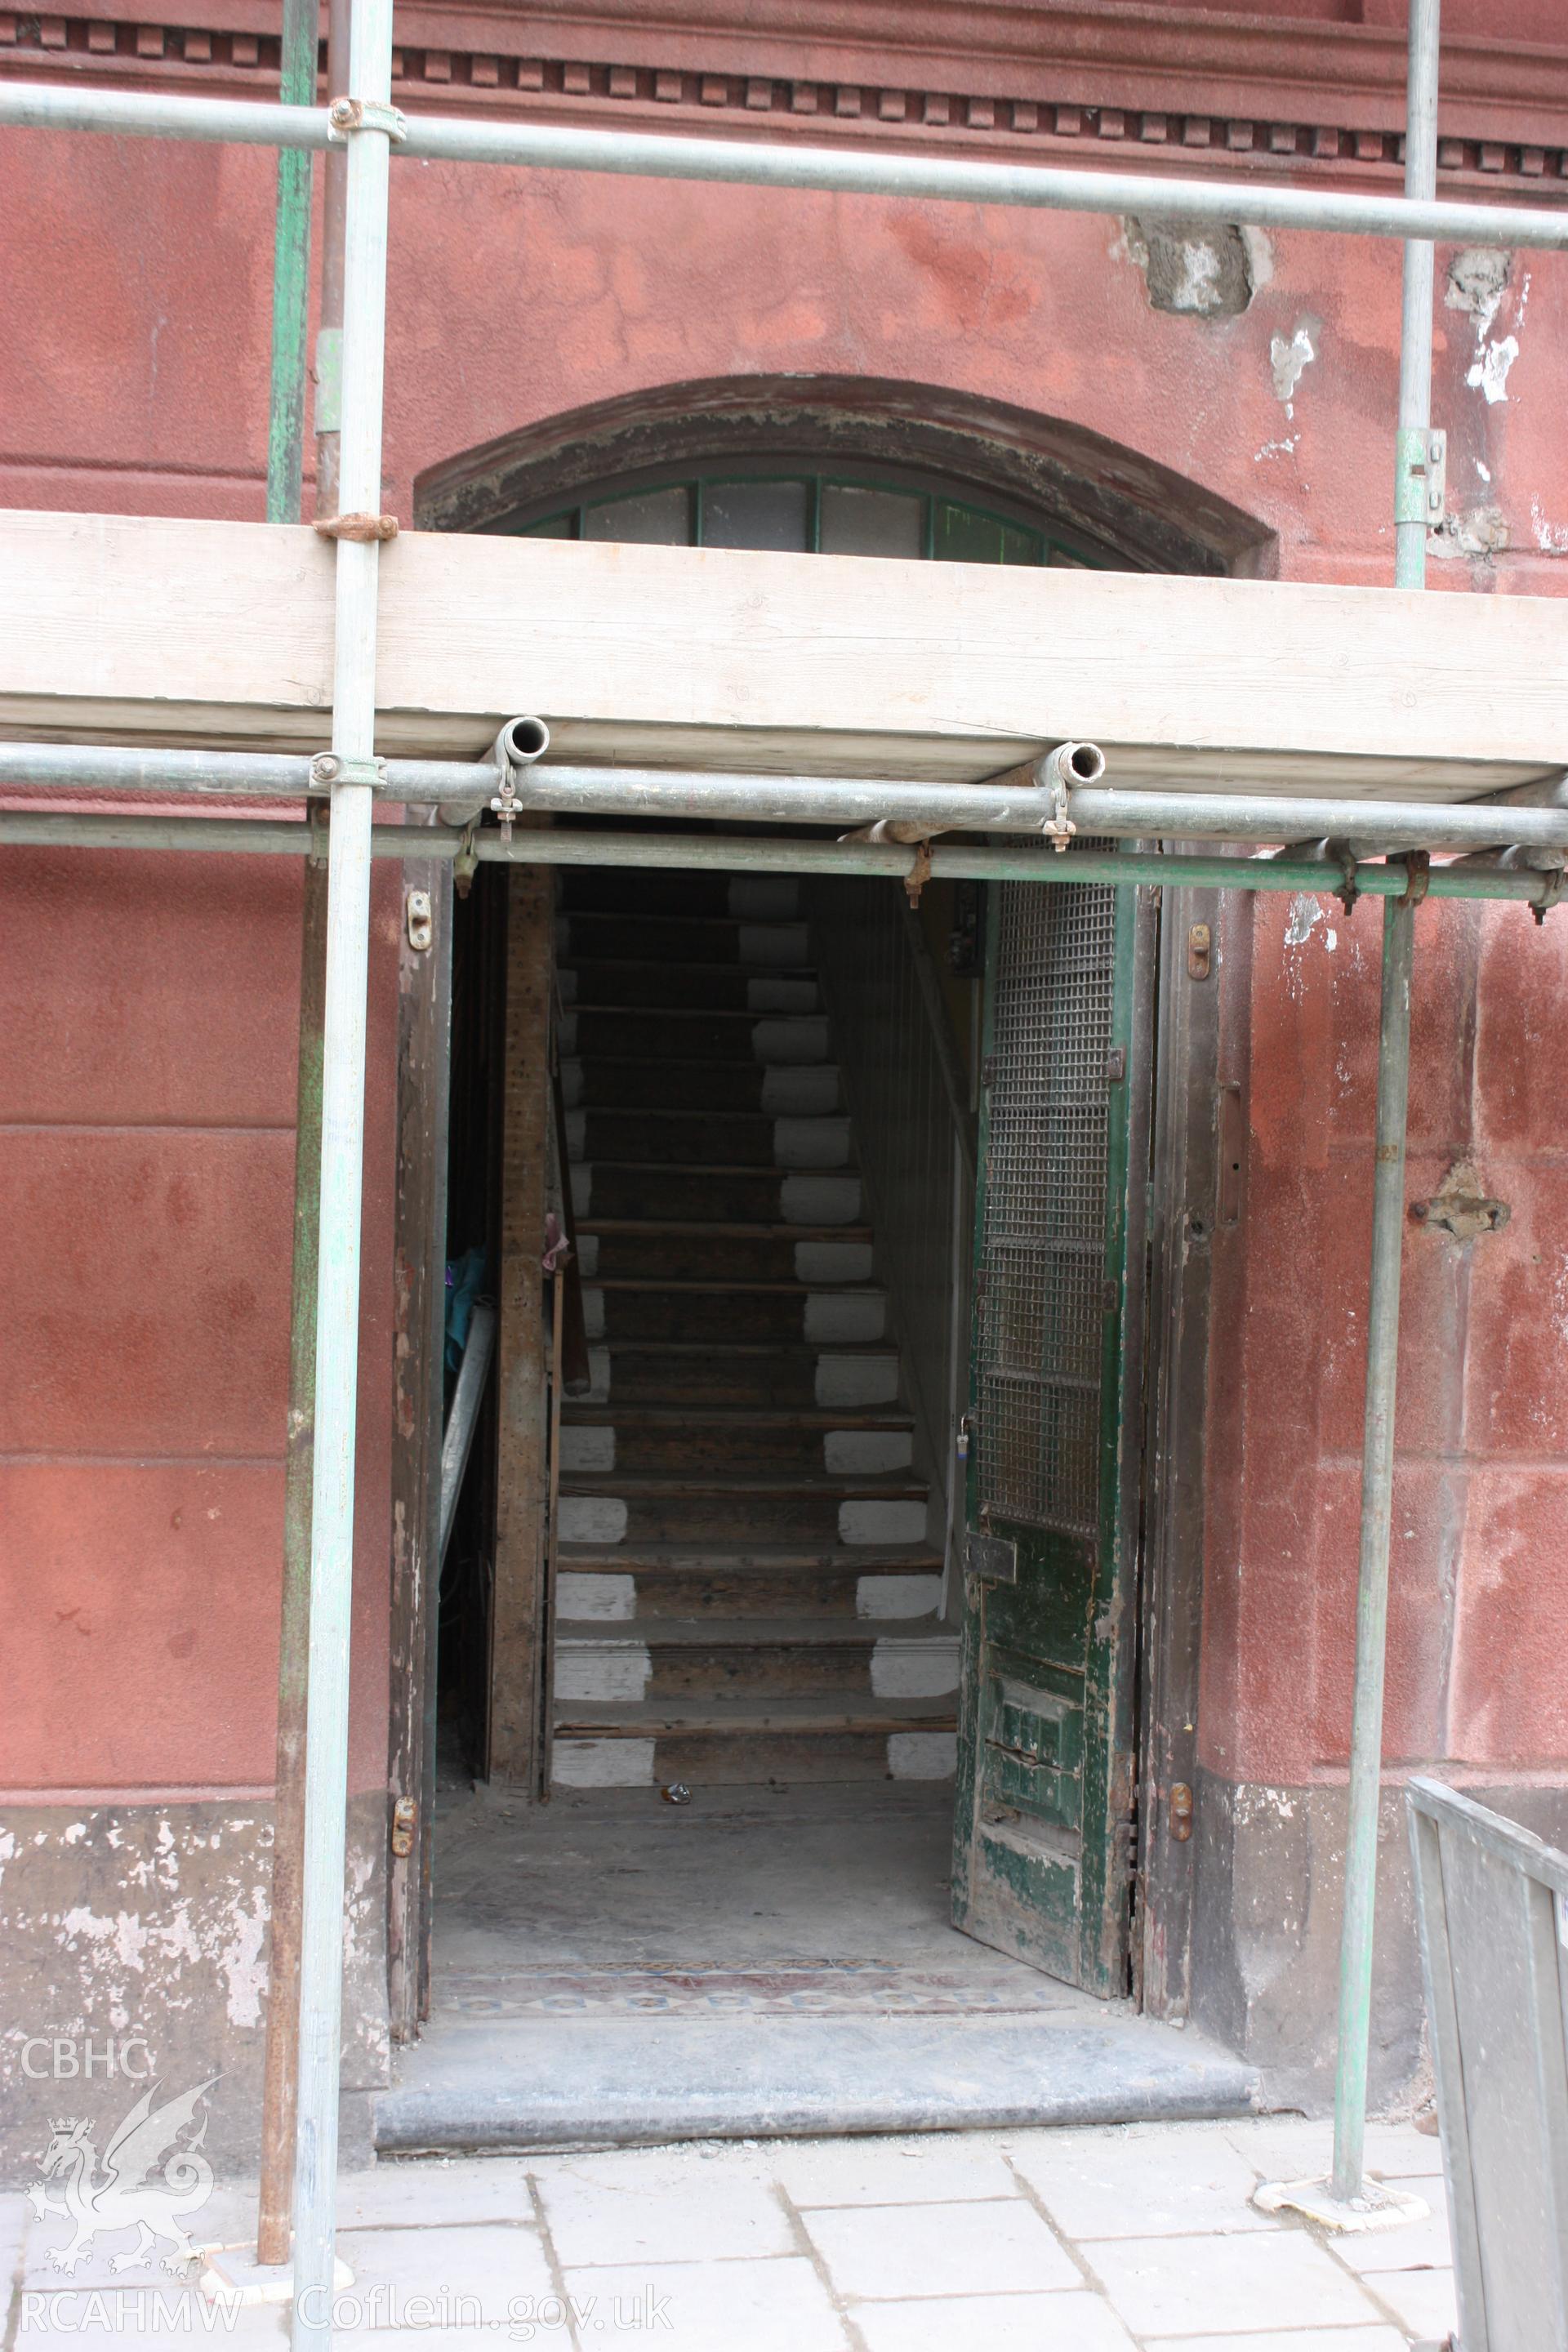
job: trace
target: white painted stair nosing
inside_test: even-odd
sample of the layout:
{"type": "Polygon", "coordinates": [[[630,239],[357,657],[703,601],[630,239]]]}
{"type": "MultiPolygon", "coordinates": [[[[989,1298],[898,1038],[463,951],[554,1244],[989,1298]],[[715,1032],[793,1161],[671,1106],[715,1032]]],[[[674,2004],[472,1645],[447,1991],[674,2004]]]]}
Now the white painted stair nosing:
{"type": "Polygon", "coordinates": [[[612,1641],[575,1639],[563,1631],[555,1641],[555,1699],[597,1704],[639,1704],[645,1699],[652,1674],[652,1656],[647,1642],[631,1638],[612,1641]]]}
{"type": "Polygon", "coordinates": [[[816,1013],[820,1008],[816,982],[779,976],[759,976],[747,979],[747,1009],[753,1013],[779,1015],[816,1013]]]}
{"type": "Polygon", "coordinates": [[[942,1580],[940,1573],[887,1571],[879,1574],[863,1574],[857,1582],[856,1616],[868,1620],[907,1620],[935,1613],[941,1605],[942,1580]]]}
{"type": "Polygon", "coordinates": [[[954,1778],[956,1770],[956,1732],[911,1730],[891,1733],[888,1743],[889,1776],[896,1780],[932,1780],[954,1778]]]}
{"type": "Polygon", "coordinates": [[[910,1468],[912,1458],[912,1433],[909,1430],[851,1430],[827,1432],[824,1439],[824,1467],[828,1475],[863,1475],[910,1468]]]}
{"type": "Polygon", "coordinates": [[[786,1174],[780,1186],[780,1214],[784,1223],[810,1226],[831,1226],[858,1223],[862,1211],[861,1183],[857,1176],[825,1172],[786,1174]]]}
{"type": "Polygon", "coordinates": [[[803,1064],[772,1066],[764,1069],[759,1107],[766,1116],[818,1116],[838,1112],[841,1106],[839,1070],[835,1064],[803,1064]]]}
{"type": "Polygon", "coordinates": [[[625,1500],[607,1496],[563,1495],[559,1499],[559,1540],[567,1543],[610,1545],[625,1541],[629,1513],[625,1500]]]}
{"type": "Polygon", "coordinates": [[[848,1118],[840,1115],[819,1117],[778,1117],[773,1123],[773,1157],[776,1166],[792,1171],[833,1171],[847,1167],[852,1153],[848,1118]]]}
{"type": "Polygon", "coordinates": [[[886,1323],[886,1295],[880,1289],[869,1286],[842,1290],[806,1292],[803,1322],[804,1336],[807,1342],[836,1343],[875,1342],[884,1338],[886,1323]]]}
{"type": "Polygon", "coordinates": [[[650,1786],[654,1781],[655,1742],[648,1738],[557,1738],[552,1744],[552,1782],[562,1787],[582,1789],[650,1786]]]}
{"type": "Polygon", "coordinates": [[[921,1636],[882,1636],[874,1641],[870,1674],[872,1695],[881,1698],[944,1696],[958,1689],[961,1650],[957,1635],[942,1633],[921,1636]]]}
{"type": "Polygon", "coordinates": [[[900,1366],[897,1352],[854,1355],[826,1352],[818,1356],[814,1384],[815,1402],[821,1407],[853,1408],[895,1402],[899,1396],[900,1366]]]}
{"type": "Polygon", "coordinates": [[[556,1585],[556,1606],[560,1622],[584,1623],[617,1622],[634,1620],[637,1612],[637,1580],[631,1574],[619,1572],[587,1572],[563,1568],[558,1572],[556,1585]]]}
{"type": "Polygon", "coordinates": [[[852,1497],[840,1503],[837,1517],[838,1538],[845,1546],[871,1545],[909,1545],[925,1540],[928,1505],[915,1497],[852,1497]]]}

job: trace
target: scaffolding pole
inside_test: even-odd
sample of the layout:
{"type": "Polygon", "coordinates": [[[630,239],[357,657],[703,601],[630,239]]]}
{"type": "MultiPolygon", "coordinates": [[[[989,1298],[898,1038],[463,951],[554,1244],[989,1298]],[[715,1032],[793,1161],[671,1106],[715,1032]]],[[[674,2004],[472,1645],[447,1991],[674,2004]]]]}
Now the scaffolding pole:
{"type": "MultiPolygon", "coordinates": [[[[1382,2195],[1364,2175],[1383,1730],[1409,1071],[1415,871],[1409,890],[1384,907],[1355,1662],[1350,1761],[1331,2201],[1353,2210],[1379,2206],[1382,2195]]],[[[1396,585],[1425,589],[1434,285],[1433,245],[1416,239],[1405,245],[1395,479],[1396,585]]],[[[1405,189],[1413,202],[1428,197],[1436,187],[1440,0],[1410,0],[1405,189]]]]}
{"type": "MultiPolygon", "coordinates": [[[[337,540],[331,755],[321,765],[331,792],[329,846],[309,1673],[291,2344],[295,2352],[331,2343],[347,1790],[363,1164],[379,542],[343,537],[337,540]]],[[[353,0],[350,83],[360,107],[350,138],[346,197],[340,501],[347,512],[380,513],[393,23],[390,0],[353,0]]]]}
{"type": "MultiPolygon", "coordinates": [[[[1053,808],[1024,770],[989,784],[935,784],[901,779],[584,766],[561,763],[511,771],[517,810],[565,815],[861,826],[887,818],[942,832],[1040,834],[1053,808]]],[[[1568,856],[1568,806],[1421,801],[1189,789],[1079,787],[1064,806],[1080,835],[1249,843],[1376,842],[1379,855],[1399,849],[1483,850],[1511,845],[1555,858],[1568,856]]],[[[307,756],[268,753],[163,751],[88,746],[0,744],[0,792],[140,794],[165,793],[205,802],[222,797],[296,802],[322,793],[307,756]]],[[[500,769],[486,763],[393,760],[374,788],[381,800],[468,813],[485,806],[504,782],[500,769]]],[[[51,839],[63,841],[91,812],[59,812],[51,839]]],[[[238,838],[232,823],[207,845],[234,846],[238,838]]],[[[441,835],[434,832],[419,856],[442,855],[441,835]]]]}
{"type": "MultiPolygon", "coordinates": [[[[405,115],[396,153],[408,160],[478,163],[675,180],[1070,212],[1143,215],[1214,224],[1552,250],[1568,249],[1568,213],[1524,205],[1426,201],[1243,181],[1200,180],[846,148],[840,150],[528,122],[405,115]]],[[[323,110],[16,82],[0,85],[0,124],[198,141],[327,149],[336,136],[323,110]]]]}
{"type": "MultiPolygon", "coordinates": [[[[285,1489],[272,1846],[257,2247],[258,2264],[281,2267],[289,2258],[297,2071],[309,1630],[309,1600],[321,1130],[321,1016],[325,923],[325,877],[316,861],[308,859],[303,873],[289,1378],[285,1431],[285,1489]]],[[[301,520],[307,380],[312,161],[308,152],[282,150],[279,155],[274,247],[273,317],[267,515],[268,523],[296,524],[301,520]]],[[[284,103],[314,104],[318,72],[318,0],[283,0],[279,96],[284,103]]]]}
{"type": "MultiPolygon", "coordinates": [[[[891,842],[841,842],[786,836],[547,831],[519,832],[509,844],[497,830],[479,835],[468,846],[460,835],[427,828],[374,825],[372,831],[373,858],[587,866],[769,872],[907,878],[921,861],[916,847],[891,842]]],[[[1058,886],[1134,882],[1237,889],[1253,894],[1305,892],[1339,898],[1352,907],[1356,898],[1398,898],[1409,886],[1405,864],[1347,860],[1307,852],[1252,857],[1212,855],[1171,856],[1155,850],[1096,851],[1076,847],[1061,856],[1024,844],[938,844],[931,850],[931,878],[1028,882],[1058,886]]],[[[140,852],[211,852],[310,857],[318,844],[309,824],[289,821],[0,810],[0,844],[140,852]]],[[[1426,894],[1434,898],[1489,900],[1526,904],[1542,916],[1565,899],[1563,875],[1497,860],[1467,858],[1431,867],[1426,894]]]]}

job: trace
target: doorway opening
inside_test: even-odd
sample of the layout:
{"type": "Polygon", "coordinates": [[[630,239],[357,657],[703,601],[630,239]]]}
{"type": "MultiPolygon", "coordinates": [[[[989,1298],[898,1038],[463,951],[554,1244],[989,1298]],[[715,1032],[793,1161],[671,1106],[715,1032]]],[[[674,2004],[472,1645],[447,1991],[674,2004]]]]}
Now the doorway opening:
{"type": "MultiPolygon", "coordinates": [[[[455,916],[447,1257],[454,1291],[499,1300],[500,1349],[441,1581],[431,2023],[381,2111],[387,2147],[1227,2111],[1249,2095],[1245,2069],[1190,2041],[1178,2055],[1135,2014],[1136,1693],[1156,911],[1145,892],[929,883],[913,902],[898,883],[727,865],[481,867],[455,916]],[[555,1283],[540,1263],[557,1234],[571,1244],[570,1277],[555,1283]]],[[[1041,564],[1118,560],[953,485],[767,455],[637,473],[506,524],[557,535],[1041,564]]]]}

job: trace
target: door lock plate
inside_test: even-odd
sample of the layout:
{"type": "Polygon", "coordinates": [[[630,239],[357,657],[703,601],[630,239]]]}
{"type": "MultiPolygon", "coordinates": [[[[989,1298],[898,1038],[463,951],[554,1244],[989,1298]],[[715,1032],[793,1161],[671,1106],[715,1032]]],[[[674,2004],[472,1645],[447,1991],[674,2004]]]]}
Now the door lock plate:
{"type": "Polygon", "coordinates": [[[967,1576],[982,1581],[1014,1584],[1017,1583],[1017,1549],[1016,1541],[993,1536],[972,1534],[967,1538],[965,1563],[967,1576]]]}

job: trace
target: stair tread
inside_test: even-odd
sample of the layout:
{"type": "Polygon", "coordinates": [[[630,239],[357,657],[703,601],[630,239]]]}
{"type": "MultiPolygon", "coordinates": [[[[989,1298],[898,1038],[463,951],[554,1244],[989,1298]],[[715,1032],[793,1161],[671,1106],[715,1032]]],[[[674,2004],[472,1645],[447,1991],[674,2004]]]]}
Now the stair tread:
{"type": "MultiPolygon", "coordinates": [[[[780,1117],[847,1120],[847,1114],[841,1110],[824,1112],[781,1112],[694,1106],[658,1106],[597,1103],[576,1108],[650,1120],[679,1119],[737,1123],[745,1122],[754,1126],[773,1126],[780,1117]]],[[[667,1172],[677,1163],[658,1162],[642,1164],[660,1167],[667,1172]]],[[[779,1169],[781,1175],[794,1172],[833,1173],[837,1171],[797,1171],[779,1169]]],[[[752,1061],[742,1066],[759,1071],[767,1066],[752,1061]]],[[[724,1066],[713,1061],[702,1066],[709,1068],[724,1066]]],[[[780,1065],[781,1068],[820,1066],[780,1065]]]]}
{"type": "Polygon", "coordinates": [[[642,1471],[637,1473],[563,1471],[559,1488],[563,1496],[600,1496],[614,1497],[713,1494],[924,1499],[929,1483],[902,1473],[874,1473],[820,1477],[783,1474],[700,1472],[684,1469],[665,1474],[642,1471]]]}
{"type": "MultiPolygon", "coordinates": [[[[695,1072],[714,1073],[743,1072],[759,1077],[769,1072],[807,1070],[816,1072],[837,1069],[837,1064],[826,1055],[811,1060],[764,1063],[753,1055],[694,1055],[658,1053],[647,1048],[637,1054],[606,1053],[577,1046],[563,1055],[563,1060],[599,1073],[626,1068],[644,1070],[655,1062],[660,1073],[695,1072]]],[[[640,1105],[618,1106],[610,1101],[574,1107],[600,1108],[621,1108],[638,1109],[648,1107],[640,1105]]],[[[721,1115],[705,1106],[673,1106],[675,1109],[695,1107],[705,1116],[721,1115]]],[[[842,1116],[837,1113],[786,1113],[781,1115],[842,1116]]]]}
{"type": "MultiPolygon", "coordinates": [[[[577,971],[585,969],[637,971],[651,970],[708,971],[708,966],[675,958],[626,957],[583,954],[571,950],[561,961],[560,969],[577,971]]],[[[787,977],[815,980],[817,972],[815,966],[790,966],[787,977]]],[[[799,918],[782,918],[774,920],[799,920],[799,918]]]]}
{"type": "Polygon", "coordinates": [[[774,1223],[589,1217],[577,1220],[574,1228],[579,1236],[590,1235],[642,1238],[710,1238],[869,1244],[873,1235],[869,1225],[805,1226],[774,1223]]]}
{"type": "MultiPolygon", "coordinates": [[[[626,908],[564,908],[559,911],[570,924],[582,920],[604,920],[622,924],[678,926],[684,929],[721,929],[804,928],[805,919],[801,916],[745,917],[654,908],[629,913],[626,908]]],[[[668,962],[679,963],[679,958],[669,958],[668,962]]]]}
{"type": "MultiPolygon", "coordinates": [[[[641,1173],[660,1178],[673,1176],[742,1178],[752,1179],[770,1178],[782,1181],[795,1175],[859,1181],[853,1169],[793,1170],[773,1164],[654,1161],[626,1160],[594,1154],[589,1160],[574,1160],[573,1165],[591,1165],[595,1171],[616,1171],[624,1173],[641,1173]]],[[[772,1123],[772,1115],[736,1114],[772,1123]]],[[[710,1116],[687,1111],[682,1116],[710,1116]]],[[[844,1113],[823,1114],[840,1118],[844,1113]]]]}
{"type": "Polygon", "coordinates": [[[882,1431],[901,1433],[913,1429],[912,1416],[896,1408],[852,1408],[692,1404],[656,1405],[574,1402],[567,1399],[563,1407],[563,1422],[568,1425],[657,1428],[847,1430],[882,1431]]]}
{"type": "Polygon", "coordinates": [[[891,1340],[776,1341],[679,1340],[656,1337],[642,1339],[613,1336],[593,1345],[605,1347],[612,1356],[620,1353],[662,1353],[681,1356],[700,1355],[705,1360],[721,1356],[818,1359],[824,1355],[887,1357],[898,1352],[891,1340]]]}
{"type": "Polygon", "coordinates": [[[772,1576],[791,1572],[940,1574],[944,1564],[941,1551],[920,1545],[803,1547],[799,1544],[755,1545],[741,1549],[723,1543],[633,1541],[612,1547],[563,1542],[559,1549],[559,1565],[574,1572],[617,1574],[673,1572],[772,1576]]]}
{"type": "Polygon", "coordinates": [[[561,1620],[556,1645],[595,1648],[625,1645],[646,1647],[750,1647],[754,1645],[870,1646],[886,1638],[953,1646],[960,1636],[932,1618],[881,1620],[847,1617],[667,1618],[610,1621],[561,1620]]]}
{"type": "Polygon", "coordinates": [[[677,1276],[599,1276],[595,1275],[583,1277],[586,1287],[621,1292],[742,1295],[789,1295],[823,1294],[878,1297],[883,1296],[883,1286],[873,1283],[837,1283],[830,1281],[793,1279],[767,1282],[723,1278],[700,1280],[677,1276]]]}
{"type": "Polygon", "coordinates": [[[629,1736],[654,1733],[785,1728],[795,1731],[897,1730],[912,1727],[947,1729],[956,1727],[956,1706],[952,1696],[852,1702],[834,1707],[816,1698],[708,1699],[684,1706],[660,1702],[558,1702],[554,1727],[557,1735],[579,1732],[629,1736]]]}
{"type": "MultiPolygon", "coordinates": [[[[826,1021],[828,1013],[760,1013],[747,1004],[599,1004],[596,999],[592,1004],[567,1004],[563,1011],[572,1013],[634,1013],[641,1021],[746,1021],[753,1025],[759,1021],[826,1021]]],[[[679,971],[679,964],[660,964],[660,971],[679,971]]],[[[687,971],[705,971],[705,964],[687,964],[687,971]]],[[[795,967],[790,967],[790,979],[795,979],[795,967]]]]}

